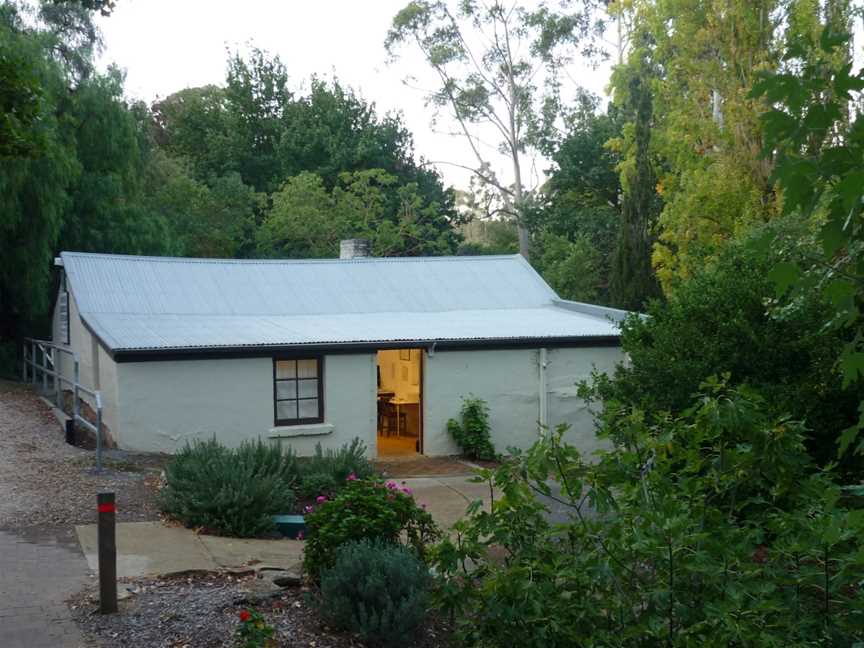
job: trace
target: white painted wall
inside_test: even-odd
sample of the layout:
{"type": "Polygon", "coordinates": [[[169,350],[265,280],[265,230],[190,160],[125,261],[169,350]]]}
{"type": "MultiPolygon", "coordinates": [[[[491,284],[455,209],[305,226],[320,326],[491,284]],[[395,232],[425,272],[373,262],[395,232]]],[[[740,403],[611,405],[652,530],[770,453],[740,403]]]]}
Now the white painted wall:
{"type": "Polygon", "coordinates": [[[429,455],[456,454],[459,450],[446,430],[447,419],[458,417],[462,404],[462,398],[471,395],[484,399],[489,407],[493,441],[497,450],[504,451],[508,446],[528,447],[536,439],[539,412],[537,350],[528,349],[510,350],[450,351],[437,351],[431,357],[426,353],[424,369],[424,452],[429,455]]]}
{"type": "Polygon", "coordinates": [[[227,446],[238,446],[245,439],[272,439],[284,446],[290,445],[301,455],[312,454],[318,441],[325,447],[337,447],[358,436],[366,443],[370,457],[376,453],[376,387],[375,354],[333,355],[324,357],[324,424],[274,428],[272,358],[213,359],[122,363],[117,364],[119,397],[122,402],[119,424],[122,447],[131,450],[172,453],[188,440],[214,438],[227,446]]]}
{"type": "MultiPolygon", "coordinates": [[[[518,350],[440,351],[424,357],[424,448],[427,455],[457,454],[458,448],[446,430],[446,420],[458,417],[462,397],[472,395],[485,399],[489,407],[493,442],[497,450],[504,451],[509,447],[527,448],[538,439],[540,412],[540,386],[539,349],[516,349],[518,350]]],[[[594,431],[593,418],[585,403],[576,396],[576,382],[589,377],[593,367],[608,372],[624,357],[619,347],[604,348],[571,348],[549,349],[547,355],[547,384],[548,426],[553,427],[560,423],[569,423],[571,427],[566,439],[587,454],[599,447],[594,431]]]]}
{"type": "Polygon", "coordinates": [[[583,400],[578,397],[576,383],[589,379],[593,368],[605,373],[611,373],[616,365],[624,362],[624,355],[620,347],[587,347],[585,348],[570,348],[548,349],[547,357],[548,427],[553,430],[559,423],[566,423],[571,426],[564,438],[569,443],[576,446],[587,460],[596,449],[608,447],[606,443],[601,443],[594,433],[595,425],[592,411],[583,400]]]}
{"type": "MultiPolygon", "coordinates": [[[[81,320],[76,299],[69,285],[69,318],[70,326],[69,347],[79,356],[79,381],[83,386],[101,391],[103,408],[103,421],[114,441],[120,444],[118,424],[119,395],[118,393],[116,364],[107,351],[90,332],[81,320]]],[[[55,300],[52,325],[52,340],[59,344],[63,343],[60,322],[59,300],[55,300]]],[[[70,379],[74,379],[74,364],[71,356],[64,353],[58,355],[63,375],[70,379]]],[[[80,397],[95,409],[95,399],[81,391],[80,397]]],[[[72,387],[64,382],[63,389],[68,390],[72,387]]]]}

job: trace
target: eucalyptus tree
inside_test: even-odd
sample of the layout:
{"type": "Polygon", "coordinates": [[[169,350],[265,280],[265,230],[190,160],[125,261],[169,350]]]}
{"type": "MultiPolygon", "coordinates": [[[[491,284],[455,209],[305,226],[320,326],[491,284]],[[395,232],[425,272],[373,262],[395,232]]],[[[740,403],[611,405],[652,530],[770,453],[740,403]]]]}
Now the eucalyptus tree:
{"type": "Polygon", "coordinates": [[[563,111],[560,95],[562,70],[572,60],[581,36],[589,33],[595,2],[586,1],[573,11],[574,2],[565,2],[567,12],[551,11],[544,5],[531,11],[515,3],[463,1],[453,6],[442,0],[414,0],[395,16],[384,44],[394,61],[403,47],[415,47],[434,73],[436,87],[427,94],[427,103],[436,108],[436,121],[445,113],[457,124],[457,134],[466,142],[473,160],[472,165],[460,165],[450,161],[443,161],[469,170],[481,189],[490,190],[498,196],[497,211],[515,220],[519,230],[519,252],[527,258],[529,254],[528,211],[540,184],[540,177],[532,177],[531,162],[544,135],[555,127],[563,111]],[[489,147],[475,131],[478,126],[494,133],[495,143],[491,148],[508,158],[513,182],[502,180],[494,171],[489,147]]]}

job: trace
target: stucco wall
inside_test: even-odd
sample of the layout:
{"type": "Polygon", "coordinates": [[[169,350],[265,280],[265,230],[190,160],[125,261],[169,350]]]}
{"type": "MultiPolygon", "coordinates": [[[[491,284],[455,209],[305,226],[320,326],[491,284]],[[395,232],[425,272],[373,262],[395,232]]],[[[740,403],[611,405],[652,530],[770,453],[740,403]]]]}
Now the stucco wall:
{"type": "Polygon", "coordinates": [[[319,441],[324,447],[337,447],[357,436],[365,442],[371,457],[375,452],[376,401],[375,355],[371,354],[333,355],[324,357],[324,424],[274,428],[273,397],[273,371],[271,358],[216,359],[123,363],[117,364],[119,397],[122,403],[119,422],[122,447],[138,451],[173,452],[188,440],[214,438],[227,445],[236,446],[246,439],[272,439],[284,446],[290,445],[301,455],[311,454],[319,441]]]}
{"type": "Polygon", "coordinates": [[[578,397],[576,383],[589,379],[593,368],[606,373],[611,373],[615,366],[623,361],[624,355],[619,347],[598,347],[596,348],[571,348],[549,349],[547,353],[547,361],[548,425],[551,430],[561,423],[567,423],[571,426],[564,438],[577,447],[587,459],[596,450],[603,446],[594,433],[595,426],[592,412],[584,401],[578,397]]]}
{"type": "MultiPolygon", "coordinates": [[[[108,428],[114,441],[119,443],[117,417],[119,404],[118,399],[116,364],[105,349],[89,331],[81,320],[75,297],[70,285],[69,294],[69,348],[79,356],[79,383],[91,389],[97,389],[102,393],[103,421],[108,428]]],[[[59,301],[55,299],[52,327],[52,340],[59,344],[63,343],[60,324],[59,301]]],[[[74,379],[74,363],[70,354],[58,353],[63,375],[70,379],[74,379]]],[[[95,409],[95,399],[81,391],[80,397],[95,409]]],[[[68,390],[72,387],[65,382],[62,389],[68,390]]]]}
{"type": "Polygon", "coordinates": [[[539,415],[537,350],[439,351],[430,356],[426,353],[424,369],[424,452],[429,455],[455,454],[459,450],[446,430],[447,420],[458,416],[464,396],[473,395],[484,399],[489,406],[491,426],[496,447],[502,451],[510,446],[527,447],[535,440],[539,415]]]}
{"type": "MultiPolygon", "coordinates": [[[[489,407],[491,428],[496,449],[503,451],[510,447],[527,448],[538,438],[540,414],[540,388],[539,349],[463,351],[440,351],[424,357],[424,450],[427,455],[455,454],[459,450],[446,431],[446,420],[458,416],[463,396],[472,395],[485,399],[489,407]]],[[[566,439],[588,454],[597,448],[593,419],[584,402],[576,396],[576,382],[590,376],[593,366],[602,371],[609,371],[624,358],[619,347],[549,349],[547,353],[547,391],[548,423],[551,428],[563,421],[572,425],[566,439]]]]}

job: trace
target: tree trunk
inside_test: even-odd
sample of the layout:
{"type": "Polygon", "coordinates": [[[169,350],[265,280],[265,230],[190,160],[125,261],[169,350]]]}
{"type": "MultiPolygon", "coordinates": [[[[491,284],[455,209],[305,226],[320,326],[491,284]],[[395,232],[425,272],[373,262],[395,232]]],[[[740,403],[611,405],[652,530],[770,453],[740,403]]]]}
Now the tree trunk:
{"type": "Polygon", "coordinates": [[[519,252],[525,259],[530,261],[530,240],[529,233],[525,225],[525,209],[523,192],[521,174],[521,168],[517,153],[514,152],[513,156],[514,174],[514,210],[516,213],[519,248],[519,252]]]}

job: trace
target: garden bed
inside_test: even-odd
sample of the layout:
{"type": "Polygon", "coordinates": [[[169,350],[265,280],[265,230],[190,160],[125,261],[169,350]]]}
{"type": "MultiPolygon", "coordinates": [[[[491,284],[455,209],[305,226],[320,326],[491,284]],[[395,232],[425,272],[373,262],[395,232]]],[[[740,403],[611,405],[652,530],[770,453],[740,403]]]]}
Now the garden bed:
{"type": "MultiPolygon", "coordinates": [[[[245,609],[255,609],[276,629],[277,646],[328,648],[358,648],[364,645],[356,637],[333,630],[320,616],[312,591],[307,588],[293,588],[274,592],[264,580],[254,575],[237,576],[219,573],[209,573],[187,577],[169,578],[122,579],[121,591],[130,589],[135,593],[120,602],[120,614],[102,616],[96,612],[98,594],[95,588],[88,588],[69,601],[73,616],[86,638],[96,646],[146,646],[150,648],[173,648],[179,646],[191,648],[229,647],[239,645],[235,638],[240,612],[245,609]]],[[[443,648],[451,645],[449,629],[440,620],[432,619],[408,645],[424,648],[443,648]]]]}

